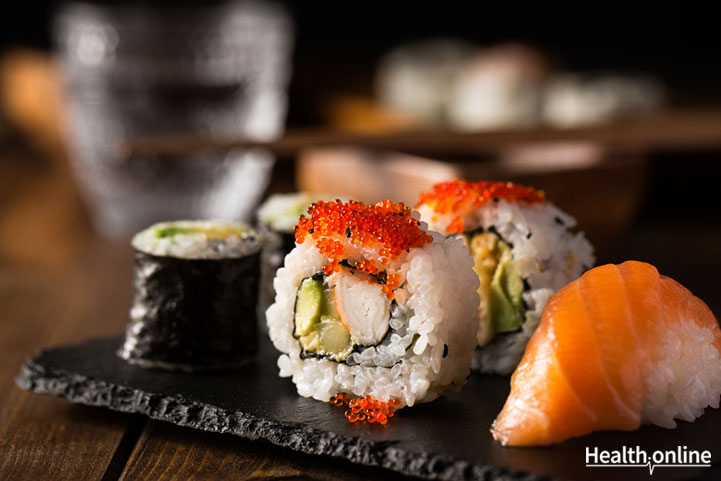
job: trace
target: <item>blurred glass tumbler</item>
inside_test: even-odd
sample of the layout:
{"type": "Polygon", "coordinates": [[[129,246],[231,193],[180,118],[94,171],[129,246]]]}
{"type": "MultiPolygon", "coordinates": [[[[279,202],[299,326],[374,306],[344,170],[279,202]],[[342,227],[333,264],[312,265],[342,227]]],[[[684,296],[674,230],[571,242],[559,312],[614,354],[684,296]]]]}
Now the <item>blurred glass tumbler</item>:
{"type": "Polygon", "coordinates": [[[70,110],[70,146],[76,173],[98,230],[105,235],[118,237],[133,233],[159,220],[205,218],[248,221],[269,180],[274,158],[263,150],[220,152],[206,151],[160,159],[149,156],[120,158],[115,149],[121,139],[181,134],[272,139],[283,132],[292,49],[292,22],[286,10],[274,2],[231,1],[155,6],[115,6],[73,3],[65,4],[56,15],[54,32],[70,110]]]}

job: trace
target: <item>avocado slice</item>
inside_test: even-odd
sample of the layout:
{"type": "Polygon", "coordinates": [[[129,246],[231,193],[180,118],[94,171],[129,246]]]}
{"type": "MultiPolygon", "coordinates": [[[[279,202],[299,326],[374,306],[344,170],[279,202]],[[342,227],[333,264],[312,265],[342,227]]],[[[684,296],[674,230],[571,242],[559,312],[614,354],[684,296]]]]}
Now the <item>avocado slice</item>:
{"type": "Polygon", "coordinates": [[[308,335],[318,321],[321,314],[321,308],[323,304],[323,281],[311,278],[307,278],[302,281],[297,293],[295,307],[295,336],[300,337],[308,335]]]}
{"type": "Polygon", "coordinates": [[[464,236],[471,255],[474,260],[474,269],[480,281],[478,292],[480,297],[479,312],[480,323],[477,336],[478,345],[482,346],[491,341],[497,332],[512,332],[521,327],[525,317],[525,308],[522,297],[524,289],[523,280],[517,271],[514,265],[510,246],[503,242],[495,232],[480,232],[469,236],[464,236]]]}
{"type": "Polygon", "coordinates": [[[494,327],[497,332],[511,332],[520,328],[524,320],[524,307],[522,295],[524,290],[524,283],[513,264],[510,248],[504,243],[501,248],[502,252],[499,262],[490,285],[494,327]]]}
{"type": "Polygon", "coordinates": [[[295,308],[295,324],[294,335],[299,341],[304,353],[324,356],[336,361],[344,361],[353,351],[355,343],[349,331],[342,323],[335,307],[332,288],[325,286],[322,278],[310,278],[303,279],[297,293],[295,308]]]}

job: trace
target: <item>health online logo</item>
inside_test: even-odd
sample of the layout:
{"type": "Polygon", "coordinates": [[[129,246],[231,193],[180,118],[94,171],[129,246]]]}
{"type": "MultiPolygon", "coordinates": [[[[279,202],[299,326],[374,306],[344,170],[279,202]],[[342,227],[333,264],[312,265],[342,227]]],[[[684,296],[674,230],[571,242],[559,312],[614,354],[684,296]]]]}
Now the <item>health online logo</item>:
{"type": "Polygon", "coordinates": [[[657,450],[649,453],[638,446],[632,447],[623,446],[620,450],[601,450],[597,447],[593,448],[586,447],[586,467],[598,468],[603,467],[647,467],[651,476],[655,469],[665,467],[711,467],[711,452],[707,450],[703,451],[689,450],[687,446],[678,446],[676,450],[657,450]]]}

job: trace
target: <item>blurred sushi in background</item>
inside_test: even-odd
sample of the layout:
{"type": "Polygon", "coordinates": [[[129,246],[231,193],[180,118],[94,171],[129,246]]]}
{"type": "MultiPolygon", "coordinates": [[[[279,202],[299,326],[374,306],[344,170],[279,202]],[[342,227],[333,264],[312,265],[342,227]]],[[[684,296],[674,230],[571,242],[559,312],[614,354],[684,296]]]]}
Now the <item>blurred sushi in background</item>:
{"type": "Polygon", "coordinates": [[[331,104],[330,117],[339,127],[365,131],[427,128],[471,132],[540,127],[567,128],[598,126],[618,119],[642,116],[659,112],[668,103],[664,83],[652,75],[634,71],[575,71],[559,67],[544,50],[522,43],[503,43],[481,46],[455,39],[442,37],[403,44],[385,53],[376,67],[374,98],[340,97],[331,104]]]}

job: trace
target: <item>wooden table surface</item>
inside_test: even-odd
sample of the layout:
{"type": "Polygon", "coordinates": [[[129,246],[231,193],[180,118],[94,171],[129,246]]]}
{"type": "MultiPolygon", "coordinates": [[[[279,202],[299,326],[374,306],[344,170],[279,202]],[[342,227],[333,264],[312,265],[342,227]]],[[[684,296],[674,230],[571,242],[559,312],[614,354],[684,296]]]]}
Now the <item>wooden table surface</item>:
{"type": "MultiPolygon", "coordinates": [[[[63,164],[33,161],[19,156],[0,155],[0,361],[0,480],[39,479],[129,480],[134,479],[366,479],[371,478],[406,479],[392,472],[355,466],[344,461],[304,455],[259,442],[250,442],[233,436],[201,432],[136,416],[72,404],[68,401],[24,392],[12,381],[24,361],[39,349],[123,332],[129,299],[132,254],[127,242],[106,242],[93,234],[78,195],[63,164]]],[[[686,284],[715,310],[721,309],[721,287],[716,274],[721,268],[721,227],[718,222],[681,225],[661,222],[660,226],[650,226],[603,260],[619,261],[634,257],[659,263],[659,268],[686,284]]]]}
{"type": "Polygon", "coordinates": [[[356,466],[341,460],[308,456],[264,443],[247,441],[234,436],[202,432],[133,415],[72,404],[65,400],[24,392],[16,386],[13,379],[26,359],[41,348],[82,341],[93,337],[122,333],[125,324],[129,299],[132,254],[127,242],[107,242],[92,233],[81,203],[66,170],[62,166],[3,156],[0,164],[0,393],[0,480],[52,480],[57,479],[110,480],[155,479],[159,480],[210,479],[242,480],[249,479],[341,479],[358,480],[372,478],[407,479],[392,472],[356,466]]]}

